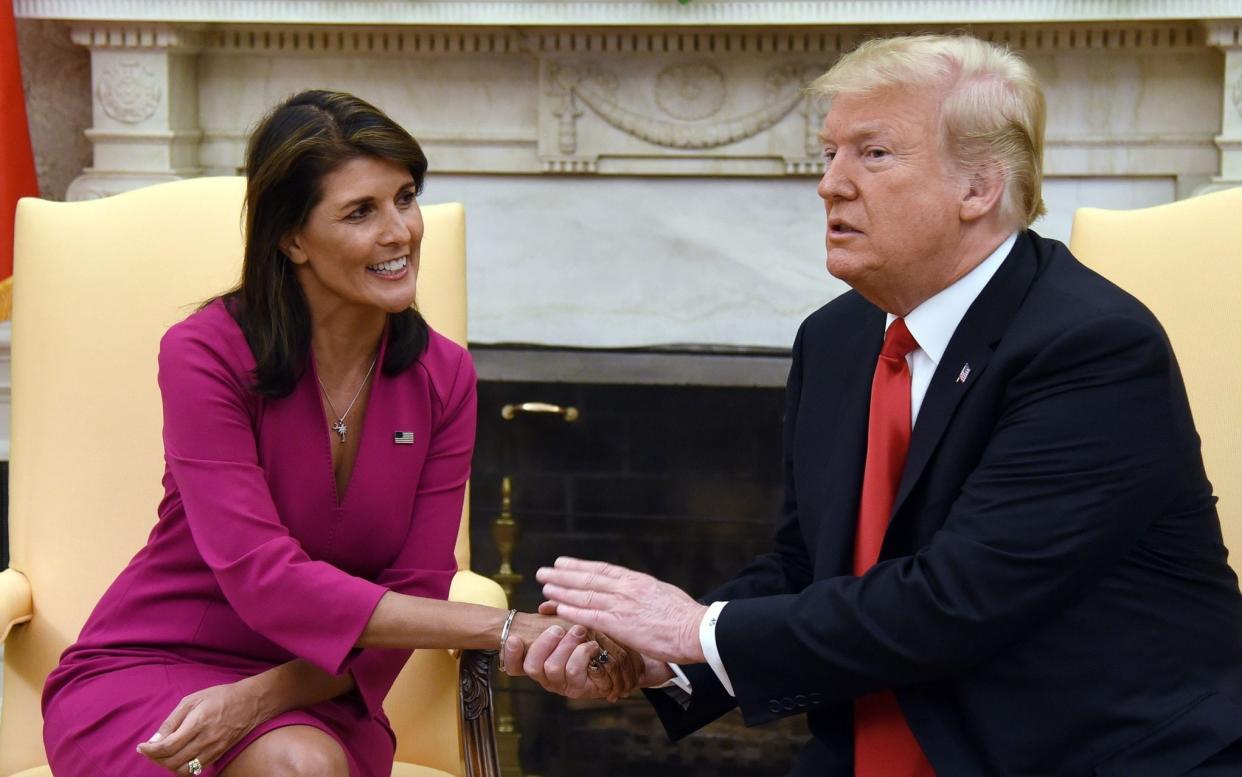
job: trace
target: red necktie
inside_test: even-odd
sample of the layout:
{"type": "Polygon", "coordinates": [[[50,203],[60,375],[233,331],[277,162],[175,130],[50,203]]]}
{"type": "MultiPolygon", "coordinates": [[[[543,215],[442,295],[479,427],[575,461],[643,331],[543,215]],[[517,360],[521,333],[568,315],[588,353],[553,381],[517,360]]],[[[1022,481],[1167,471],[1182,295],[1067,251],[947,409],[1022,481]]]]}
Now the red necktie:
{"type": "MultiPolygon", "coordinates": [[[[911,374],[905,356],[919,347],[900,317],[889,326],[873,377],[865,468],[855,545],[854,573],[861,576],[877,562],[894,505],[897,490],[906,459],[911,433],[911,374]]],[[[855,777],[935,777],[934,772],[909,727],[892,692],[881,692],[856,699],[854,708],[855,777]]]]}

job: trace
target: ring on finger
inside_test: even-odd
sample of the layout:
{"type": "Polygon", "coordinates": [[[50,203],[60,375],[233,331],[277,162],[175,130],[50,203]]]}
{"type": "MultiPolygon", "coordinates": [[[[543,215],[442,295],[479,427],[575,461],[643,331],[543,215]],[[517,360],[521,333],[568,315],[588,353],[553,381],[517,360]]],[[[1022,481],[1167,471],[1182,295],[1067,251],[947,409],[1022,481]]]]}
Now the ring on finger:
{"type": "Polygon", "coordinates": [[[601,670],[603,666],[611,661],[611,657],[607,650],[605,649],[588,661],[588,671],[597,672],[601,670]]]}
{"type": "Polygon", "coordinates": [[[199,758],[195,757],[188,762],[186,767],[189,774],[195,777],[203,772],[203,765],[199,758]]]}

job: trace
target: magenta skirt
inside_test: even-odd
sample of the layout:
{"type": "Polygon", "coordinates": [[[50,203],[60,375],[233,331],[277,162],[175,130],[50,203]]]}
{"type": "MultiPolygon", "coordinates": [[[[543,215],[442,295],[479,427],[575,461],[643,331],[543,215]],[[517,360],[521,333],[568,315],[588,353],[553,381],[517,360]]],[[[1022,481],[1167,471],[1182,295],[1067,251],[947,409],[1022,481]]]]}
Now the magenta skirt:
{"type": "MultiPolygon", "coordinates": [[[[87,656],[77,655],[67,658],[49,678],[44,691],[44,741],[50,767],[55,775],[106,777],[169,777],[170,772],[136,752],[136,746],[150,737],[184,696],[211,686],[234,682],[263,669],[254,667],[234,668],[192,663],[166,656],[153,659],[152,653],[126,655],[111,651],[87,656]]],[[[339,743],[348,758],[351,777],[390,777],[396,740],[386,722],[367,715],[364,705],[348,696],[282,714],[260,725],[212,764],[204,765],[203,777],[214,777],[254,740],[274,729],[292,725],[307,725],[321,730],[339,743]]]]}

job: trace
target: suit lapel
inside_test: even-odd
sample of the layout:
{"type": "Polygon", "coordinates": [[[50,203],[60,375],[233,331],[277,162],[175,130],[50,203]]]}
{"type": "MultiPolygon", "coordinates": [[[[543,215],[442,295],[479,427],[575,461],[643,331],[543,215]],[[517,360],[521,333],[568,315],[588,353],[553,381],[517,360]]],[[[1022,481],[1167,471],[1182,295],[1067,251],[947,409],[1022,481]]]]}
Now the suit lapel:
{"type": "Polygon", "coordinates": [[[906,462],[894,506],[894,518],[898,513],[926,467],[959,404],[984,372],[1001,337],[1018,309],[1034,278],[1037,262],[1035,247],[1031,233],[1020,233],[1014,248],[968,310],[954,333],[930,383],[913,430],[906,462]]]}
{"type": "Polygon", "coordinates": [[[883,342],[885,313],[867,303],[867,310],[841,352],[832,362],[839,366],[825,386],[824,396],[836,398],[836,407],[823,408],[824,427],[814,435],[820,446],[825,439],[833,441],[824,471],[826,475],[823,486],[825,524],[821,529],[816,568],[829,575],[850,574],[853,567],[853,538],[855,533],[865,460],[871,388],[875,367],[883,342]]]}

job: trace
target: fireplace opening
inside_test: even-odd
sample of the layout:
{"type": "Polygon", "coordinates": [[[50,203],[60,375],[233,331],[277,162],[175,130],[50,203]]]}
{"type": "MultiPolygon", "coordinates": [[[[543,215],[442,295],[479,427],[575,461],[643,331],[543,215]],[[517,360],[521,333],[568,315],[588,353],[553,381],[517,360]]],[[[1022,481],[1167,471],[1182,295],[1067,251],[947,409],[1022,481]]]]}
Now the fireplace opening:
{"type": "MultiPolygon", "coordinates": [[[[639,352],[585,352],[474,348],[480,374],[478,439],[471,480],[472,566],[481,574],[493,574],[508,560],[520,583],[511,578],[513,607],[533,611],[542,600],[533,572],[561,555],[609,561],[645,571],[700,597],[746,565],[755,555],[768,551],[781,497],[781,437],[787,353],[686,354],[639,352]]],[[[526,678],[498,678],[497,705],[503,772],[508,775],[685,775],[763,777],[785,774],[808,734],[800,716],[750,730],[736,711],[676,745],[669,742],[651,707],[639,693],[619,704],[567,700],[548,694],[526,678]]]]}

